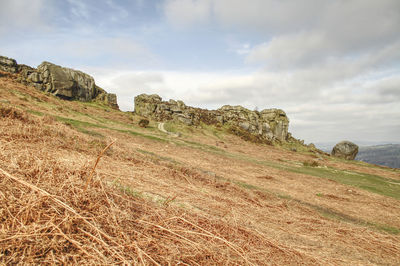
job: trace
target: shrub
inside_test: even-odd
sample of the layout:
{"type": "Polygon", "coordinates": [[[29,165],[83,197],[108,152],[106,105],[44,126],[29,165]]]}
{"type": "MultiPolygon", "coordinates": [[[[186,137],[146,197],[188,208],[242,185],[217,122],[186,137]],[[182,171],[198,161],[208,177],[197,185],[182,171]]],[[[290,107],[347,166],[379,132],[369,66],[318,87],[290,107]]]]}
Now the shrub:
{"type": "Polygon", "coordinates": [[[0,106],[0,117],[6,118],[15,119],[23,121],[27,121],[28,120],[26,114],[22,111],[19,110],[12,107],[6,107],[0,106]]]}
{"type": "Polygon", "coordinates": [[[140,127],[145,128],[149,125],[149,120],[145,119],[141,119],[138,124],[139,124],[140,127]]]}
{"type": "Polygon", "coordinates": [[[319,163],[317,161],[313,160],[308,160],[303,162],[303,166],[316,167],[320,166],[319,165],[319,163]]]}

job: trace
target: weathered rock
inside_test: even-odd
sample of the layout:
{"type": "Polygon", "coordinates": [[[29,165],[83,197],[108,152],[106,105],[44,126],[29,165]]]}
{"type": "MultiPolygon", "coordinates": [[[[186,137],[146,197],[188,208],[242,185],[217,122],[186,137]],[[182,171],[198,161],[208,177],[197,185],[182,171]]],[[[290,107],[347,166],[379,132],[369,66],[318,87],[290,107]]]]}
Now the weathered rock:
{"type": "Polygon", "coordinates": [[[33,82],[38,83],[43,82],[43,86],[46,91],[52,93],[57,96],[70,100],[74,99],[84,101],[88,101],[94,99],[98,96],[99,92],[96,87],[94,79],[90,76],[80,71],[62,67],[48,62],[44,62],[37,67],[37,73],[33,73],[28,76],[33,82]]]}
{"type": "Polygon", "coordinates": [[[188,125],[198,125],[201,123],[218,125],[229,124],[236,128],[231,132],[238,132],[237,134],[245,132],[254,136],[258,139],[262,139],[268,142],[277,140],[285,142],[288,138],[288,127],[289,121],[284,111],[277,109],[269,109],[259,112],[249,110],[241,106],[232,106],[226,105],[217,110],[208,110],[187,106],[181,101],[170,100],[168,101],[162,101],[161,97],[157,95],[150,95],[142,94],[135,97],[135,113],[145,117],[150,117],[158,121],[175,120],[182,122],[188,125]]]}
{"type": "Polygon", "coordinates": [[[1,56],[0,57],[0,70],[5,72],[16,73],[18,72],[18,65],[16,61],[16,60],[7,57],[1,56]]]}
{"type": "Polygon", "coordinates": [[[267,140],[273,140],[286,141],[288,136],[288,129],[289,121],[284,111],[279,109],[270,109],[262,110],[261,112],[249,110],[241,106],[232,106],[226,105],[217,110],[222,113],[223,119],[225,121],[232,121],[240,127],[245,130],[255,135],[258,135],[267,140]]]}
{"type": "Polygon", "coordinates": [[[355,144],[349,141],[342,141],[337,144],[336,144],[332,150],[331,155],[336,157],[345,159],[350,160],[354,160],[358,152],[358,146],[355,144]]]}
{"type": "Polygon", "coordinates": [[[44,62],[36,69],[26,65],[17,64],[16,60],[6,57],[0,56],[0,70],[2,71],[14,73],[19,73],[19,81],[25,84],[53,94],[61,98],[71,100],[90,101],[94,100],[102,102],[118,110],[117,98],[115,94],[108,93],[104,90],[96,85],[94,79],[89,75],[80,71],[62,67],[48,62],[44,62]]]}
{"type": "Polygon", "coordinates": [[[119,109],[119,107],[117,103],[117,98],[116,94],[112,93],[108,93],[99,87],[96,86],[99,94],[98,95],[96,98],[97,101],[103,102],[107,105],[115,109],[119,109]]]}
{"type": "Polygon", "coordinates": [[[151,95],[142,94],[137,96],[136,96],[134,100],[135,104],[135,112],[140,115],[147,117],[151,117],[158,107],[160,111],[161,110],[166,110],[166,105],[160,105],[161,103],[161,97],[155,94],[151,95]]]}

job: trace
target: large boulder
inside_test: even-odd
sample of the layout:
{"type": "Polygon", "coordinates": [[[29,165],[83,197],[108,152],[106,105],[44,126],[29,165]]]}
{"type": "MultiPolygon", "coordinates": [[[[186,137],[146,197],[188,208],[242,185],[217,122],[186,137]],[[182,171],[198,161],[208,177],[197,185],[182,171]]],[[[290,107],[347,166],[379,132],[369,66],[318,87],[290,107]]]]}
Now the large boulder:
{"type": "Polygon", "coordinates": [[[354,160],[358,152],[359,147],[355,144],[349,141],[341,141],[334,146],[332,150],[331,155],[336,157],[345,159],[350,160],[354,160]]]}
{"type": "Polygon", "coordinates": [[[7,57],[1,56],[0,57],[0,70],[5,72],[16,73],[18,72],[18,65],[16,61],[16,60],[7,57]]]}
{"type": "Polygon", "coordinates": [[[117,98],[115,94],[109,93],[96,85],[94,79],[89,75],[80,71],[63,67],[47,62],[43,62],[36,68],[21,64],[17,64],[16,60],[4,56],[0,56],[0,71],[14,73],[18,73],[18,80],[22,83],[53,94],[61,98],[69,100],[91,101],[93,100],[104,103],[118,110],[117,98]]]}
{"type": "Polygon", "coordinates": [[[99,92],[96,88],[94,79],[91,76],[80,71],[62,67],[48,62],[44,62],[37,67],[37,73],[33,73],[27,78],[36,83],[43,83],[44,90],[62,98],[69,99],[74,99],[84,101],[92,100],[98,96],[99,92]]]}

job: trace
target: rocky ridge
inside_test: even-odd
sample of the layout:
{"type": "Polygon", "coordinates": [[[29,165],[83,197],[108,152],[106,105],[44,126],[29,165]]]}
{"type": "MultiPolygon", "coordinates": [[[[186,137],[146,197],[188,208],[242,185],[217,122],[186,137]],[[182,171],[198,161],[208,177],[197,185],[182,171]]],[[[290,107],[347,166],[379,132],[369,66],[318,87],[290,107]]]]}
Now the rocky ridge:
{"type": "Polygon", "coordinates": [[[80,71],[63,67],[47,62],[41,63],[36,69],[26,65],[17,64],[16,60],[6,57],[0,56],[0,70],[6,72],[15,73],[19,73],[19,81],[27,85],[33,86],[43,91],[51,93],[61,98],[69,100],[91,101],[94,100],[102,102],[116,109],[119,109],[117,102],[116,94],[108,93],[103,89],[96,85],[94,79],[89,75],[80,71]]]}
{"type": "Polygon", "coordinates": [[[282,142],[294,140],[288,130],[289,120],[284,111],[279,109],[267,109],[260,111],[252,111],[241,106],[234,106],[226,105],[216,110],[209,110],[187,106],[184,102],[175,100],[163,101],[161,97],[155,94],[152,95],[142,94],[135,97],[135,113],[142,116],[154,119],[158,121],[176,120],[189,125],[199,125],[201,122],[209,125],[228,125],[235,130],[232,131],[239,135],[244,132],[266,142],[271,142],[278,141],[282,142]]]}

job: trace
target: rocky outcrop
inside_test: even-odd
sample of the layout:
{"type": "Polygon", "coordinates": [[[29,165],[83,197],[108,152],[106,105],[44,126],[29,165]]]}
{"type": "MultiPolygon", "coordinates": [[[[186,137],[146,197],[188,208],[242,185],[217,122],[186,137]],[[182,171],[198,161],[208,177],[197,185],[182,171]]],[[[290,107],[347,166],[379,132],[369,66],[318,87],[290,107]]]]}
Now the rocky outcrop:
{"type": "Polygon", "coordinates": [[[118,109],[117,99],[115,94],[108,93],[104,90],[96,85],[94,79],[89,75],[80,71],[63,67],[47,62],[41,63],[36,69],[25,65],[18,65],[14,59],[4,57],[0,57],[0,70],[19,74],[20,81],[25,84],[33,86],[43,91],[51,93],[61,98],[69,100],[91,101],[94,100],[102,102],[116,109],[118,109]]]}
{"type": "Polygon", "coordinates": [[[158,121],[172,120],[176,120],[189,125],[198,125],[201,123],[218,125],[223,125],[227,124],[240,129],[233,131],[237,133],[243,131],[255,136],[260,139],[271,142],[276,140],[281,141],[286,141],[290,136],[288,129],[289,121],[284,111],[277,109],[267,109],[260,112],[249,110],[241,106],[232,106],[226,105],[217,110],[208,110],[187,106],[181,101],[170,100],[163,102],[161,97],[157,95],[152,95],[142,94],[135,97],[135,113],[145,117],[150,117],[158,121]]]}
{"type": "Polygon", "coordinates": [[[331,155],[336,157],[345,159],[350,160],[354,160],[358,152],[359,147],[355,144],[349,141],[342,141],[337,144],[336,144],[332,150],[331,155]]]}
{"type": "Polygon", "coordinates": [[[16,60],[7,57],[1,56],[0,57],[0,70],[5,72],[16,73],[18,72],[18,65],[16,61],[16,60]]]}

